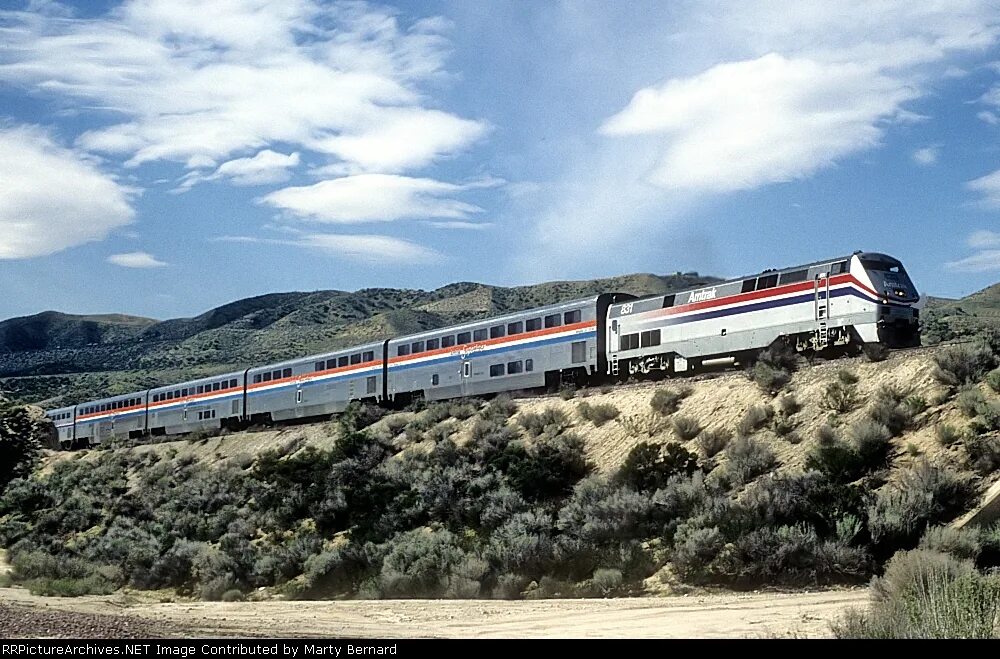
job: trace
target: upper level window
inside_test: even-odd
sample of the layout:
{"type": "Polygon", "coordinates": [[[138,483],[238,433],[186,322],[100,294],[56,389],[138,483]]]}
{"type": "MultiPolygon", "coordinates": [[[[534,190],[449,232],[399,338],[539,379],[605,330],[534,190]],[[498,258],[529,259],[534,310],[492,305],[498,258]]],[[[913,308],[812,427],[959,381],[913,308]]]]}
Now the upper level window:
{"type": "Polygon", "coordinates": [[[751,292],[756,290],[756,278],[752,278],[743,281],[742,286],[742,291],[740,291],[744,293],[751,292]]]}
{"type": "Polygon", "coordinates": [[[374,352],[372,351],[367,351],[363,353],[363,361],[365,362],[369,362],[374,361],[374,352]]]}
{"type": "Polygon", "coordinates": [[[485,329],[478,329],[473,331],[473,337],[474,341],[482,341],[487,339],[488,334],[488,330],[484,328],[485,329]]]}
{"type": "Polygon", "coordinates": [[[426,350],[431,351],[436,350],[440,348],[440,338],[434,338],[426,340],[426,350]]]}
{"type": "Polygon", "coordinates": [[[455,345],[455,337],[451,335],[447,336],[441,337],[441,345],[443,348],[452,347],[455,345]]]}
{"type": "Polygon", "coordinates": [[[471,342],[471,332],[462,332],[457,335],[457,344],[462,345],[467,344],[471,342]]]}
{"type": "Polygon", "coordinates": [[[573,324],[581,322],[581,310],[575,310],[564,313],[564,324],[567,325],[573,324]]]}
{"type": "Polygon", "coordinates": [[[520,320],[516,322],[510,323],[507,326],[507,334],[512,335],[519,334],[523,332],[523,324],[520,320]]]}
{"type": "Polygon", "coordinates": [[[561,322],[560,313],[545,316],[544,320],[544,324],[545,328],[551,328],[560,326],[561,322]]]}
{"type": "Polygon", "coordinates": [[[417,341],[412,343],[411,348],[412,353],[415,354],[420,353],[424,351],[424,341],[417,341]]]}
{"type": "Polygon", "coordinates": [[[397,356],[405,356],[410,354],[410,348],[408,344],[400,344],[397,348],[397,356]]]}
{"type": "Polygon", "coordinates": [[[321,361],[320,362],[316,362],[314,366],[314,370],[318,372],[321,371],[325,370],[325,362],[321,361]]]}
{"type": "Polygon", "coordinates": [[[541,329],[541,318],[533,318],[525,321],[525,328],[527,332],[535,331],[541,329]]]}
{"type": "Polygon", "coordinates": [[[357,353],[350,356],[350,364],[353,365],[360,364],[362,360],[362,357],[360,353],[357,353]]]}
{"type": "MultiPolygon", "coordinates": [[[[336,367],[341,368],[349,365],[349,357],[345,355],[340,357],[336,361],[336,367]]],[[[403,354],[408,354],[407,352],[403,354]]]]}
{"type": "Polygon", "coordinates": [[[492,326],[489,331],[490,338],[500,338],[505,336],[505,327],[502,325],[498,325],[496,326],[492,326]]]}
{"type": "Polygon", "coordinates": [[[780,276],[779,283],[783,285],[786,284],[801,282],[806,280],[808,271],[804,269],[796,271],[783,273],[780,276]]]}
{"type": "Polygon", "coordinates": [[[769,275],[758,277],[756,290],[762,290],[775,287],[777,284],[778,278],[778,274],[773,274],[769,275]]]}

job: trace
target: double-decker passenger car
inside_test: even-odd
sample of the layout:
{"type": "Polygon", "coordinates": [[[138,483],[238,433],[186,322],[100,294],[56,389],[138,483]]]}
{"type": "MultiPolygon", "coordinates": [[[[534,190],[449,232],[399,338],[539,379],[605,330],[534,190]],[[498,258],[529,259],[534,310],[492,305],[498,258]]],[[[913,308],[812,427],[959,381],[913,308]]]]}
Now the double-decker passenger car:
{"type": "Polygon", "coordinates": [[[149,390],[149,432],[154,435],[187,433],[202,430],[219,429],[226,420],[239,421],[243,418],[245,372],[235,372],[149,390]]]}
{"type": "Polygon", "coordinates": [[[107,398],[77,406],[75,413],[75,442],[93,445],[115,438],[136,438],[146,433],[146,392],[135,392],[129,394],[107,398]]]}
{"type": "Polygon", "coordinates": [[[67,449],[72,447],[75,439],[75,406],[71,406],[47,411],[45,415],[52,421],[56,434],[57,438],[63,448],[67,449]]]}
{"type": "Polygon", "coordinates": [[[387,401],[407,400],[416,396],[431,400],[480,395],[552,385],[560,381],[580,381],[599,372],[603,366],[601,345],[604,331],[603,316],[611,301],[634,297],[619,293],[605,294],[401,337],[388,341],[386,360],[387,382],[387,401]]]}
{"type": "Polygon", "coordinates": [[[384,343],[374,343],[249,370],[247,374],[247,414],[252,419],[285,420],[343,412],[351,401],[381,402],[383,395],[383,361],[384,343]]]}

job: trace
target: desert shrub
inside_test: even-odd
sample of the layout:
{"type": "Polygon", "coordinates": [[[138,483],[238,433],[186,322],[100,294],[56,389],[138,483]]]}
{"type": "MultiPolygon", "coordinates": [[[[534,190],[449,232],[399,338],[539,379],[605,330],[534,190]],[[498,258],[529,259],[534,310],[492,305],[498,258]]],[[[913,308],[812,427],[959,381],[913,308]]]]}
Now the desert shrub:
{"type": "Polygon", "coordinates": [[[822,540],[814,528],[806,524],[789,525],[760,527],[739,535],[724,547],[712,564],[712,571],[716,578],[744,585],[760,583],[807,583],[855,580],[867,575],[870,561],[864,550],[837,539],[822,540]]]}
{"type": "Polygon", "coordinates": [[[646,578],[654,567],[649,554],[639,542],[656,531],[654,504],[650,496],[593,476],[578,483],[572,494],[559,511],[556,526],[560,533],[556,538],[555,553],[557,564],[556,575],[578,581],[589,578],[597,568],[621,569],[627,580],[646,578]]]}
{"type": "Polygon", "coordinates": [[[956,558],[975,561],[982,550],[982,542],[979,530],[975,528],[956,528],[948,526],[935,526],[927,528],[918,545],[920,549],[933,551],[950,555],[956,558]]]}
{"type": "Polygon", "coordinates": [[[989,387],[995,392],[1000,393],[1000,367],[990,372],[986,375],[985,380],[989,387]]]}
{"type": "Polygon", "coordinates": [[[933,357],[935,368],[932,375],[939,382],[949,386],[956,387],[966,384],[974,384],[980,381],[989,371],[997,366],[997,358],[993,351],[984,344],[978,343],[970,346],[949,346],[938,351],[933,357]]]}
{"type": "Polygon", "coordinates": [[[914,546],[928,525],[946,522],[966,509],[971,504],[976,493],[975,486],[967,475],[932,466],[924,460],[903,471],[896,482],[888,484],[878,491],[869,507],[869,526],[873,541],[896,548],[909,548],[914,546]]]}
{"type": "Polygon", "coordinates": [[[778,464],[775,454],[766,443],[752,437],[738,437],[727,446],[724,452],[727,460],[724,470],[726,478],[734,485],[739,486],[748,483],[757,477],[772,470],[778,464]]]}
{"type": "Polygon", "coordinates": [[[978,574],[970,561],[927,550],[898,552],[888,563],[884,575],[874,580],[871,587],[872,601],[867,611],[851,610],[831,626],[837,638],[997,638],[997,626],[1000,619],[1000,583],[997,578],[978,574]]]}
{"type": "Polygon", "coordinates": [[[701,430],[700,423],[692,417],[680,416],[674,416],[671,422],[675,434],[681,441],[688,441],[697,437],[701,430]]]}
{"type": "Polygon", "coordinates": [[[34,594],[49,596],[72,597],[90,594],[110,594],[122,586],[125,580],[120,570],[111,566],[95,564],[83,559],[70,557],[57,557],[42,551],[15,551],[11,554],[12,580],[23,584],[34,594]]]}
{"type": "Polygon", "coordinates": [[[600,568],[594,571],[592,579],[592,584],[595,590],[603,597],[610,597],[618,593],[623,584],[623,576],[621,571],[617,569],[600,568]]]}
{"type": "Polygon", "coordinates": [[[853,423],[849,430],[849,436],[864,467],[869,471],[883,466],[890,445],[890,441],[893,435],[891,429],[876,421],[870,421],[863,420],[853,423]]]}
{"type": "Polygon", "coordinates": [[[485,420],[497,423],[502,423],[514,415],[518,410],[517,406],[507,394],[500,394],[487,404],[480,413],[481,417],[485,420]]]}
{"type": "Polygon", "coordinates": [[[963,437],[963,444],[967,457],[968,466],[984,476],[1000,468],[1000,438],[971,434],[963,437]]]}
{"type": "Polygon", "coordinates": [[[777,399],[778,410],[787,417],[797,414],[803,407],[794,394],[784,394],[777,399]]]}
{"type": "Polygon", "coordinates": [[[928,409],[929,405],[928,401],[924,397],[917,395],[910,395],[904,399],[903,404],[911,414],[912,417],[922,413],[928,409]]]}
{"type": "Polygon", "coordinates": [[[221,597],[220,601],[225,602],[239,602],[244,600],[244,596],[243,592],[238,589],[232,589],[223,593],[221,597]]]}
{"type": "Polygon", "coordinates": [[[564,386],[559,390],[559,395],[561,399],[567,401],[573,399],[576,395],[577,391],[575,387],[571,386],[564,386]]]}
{"type": "Polygon", "coordinates": [[[403,415],[390,415],[385,420],[385,426],[387,431],[392,438],[400,434],[408,424],[408,422],[403,415]]]}
{"type": "Polygon", "coordinates": [[[892,435],[886,427],[870,420],[862,420],[852,425],[849,430],[847,440],[843,439],[832,429],[826,426],[820,428],[817,434],[817,442],[807,455],[806,468],[818,470],[836,483],[849,483],[885,465],[892,435]]]}
{"type": "Polygon", "coordinates": [[[912,411],[907,407],[890,399],[883,397],[875,401],[868,410],[867,416],[874,422],[887,428],[893,436],[899,435],[911,422],[913,415],[912,411]]]}
{"type": "Polygon", "coordinates": [[[589,473],[591,466],[584,453],[582,440],[571,432],[552,437],[544,435],[527,446],[519,442],[510,442],[505,449],[501,464],[511,485],[528,500],[538,500],[567,494],[578,481],[589,473]]]}
{"type": "Polygon", "coordinates": [[[542,435],[557,436],[572,425],[568,413],[554,407],[547,407],[538,413],[523,411],[517,416],[517,422],[523,427],[530,437],[537,437],[542,435]]]}
{"type": "Polygon", "coordinates": [[[785,414],[779,414],[774,417],[772,424],[772,430],[780,437],[787,437],[796,428],[797,424],[785,414]]]}
{"type": "MultiPolygon", "coordinates": [[[[492,532],[484,550],[484,556],[497,572],[514,574],[520,577],[537,577],[552,570],[554,563],[554,541],[555,523],[551,514],[541,509],[535,509],[514,514],[492,532]]],[[[523,590],[527,583],[518,581],[518,593],[523,590]]]]}
{"type": "Polygon", "coordinates": [[[838,413],[846,413],[851,411],[857,407],[860,401],[854,384],[846,384],[841,378],[828,383],[824,390],[821,402],[821,406],[831,411],[838,413]]]}
{"type": "Polygon", "coordinates": [[[671,477],[680,474],[690,475],[698,470],[697,456],[675,442],[659,445],[641,442],[632,449],[615,476],[617,481],[638,491],[653,491],[664,486],[671,477]]]}
{"type": "Polygon", "coordinates": [[[698,436],[696,442],[700,450],[705,458],[712,458],[723,450],[732,438],[732,433],[725,429],[719,428],[714,430],[703,430],[698,436]]]}
{"type": "Polygon", "coordinates": [[[690,387],[681,387],[676,389],[667,388],[657,389],[654,393],[650,401],[650,405],[655,413],[666,416],[676,412],[682,400],[690,395],[692,391],[690,387]]]}
{"type": "Polygon", "coordinates": [[[985,405],[985,398],[982,392],[975,385],[962,387],[956,399],[956,404],[960,411],[966,416],[971,418],[978,415],[985,405]]]}
{"type": "Polygon", "coordinates": [[[857,384],[859,381],[859,377],[852,371],[848,369],[838,369],[836,376],[838,381],[844,385],[848,386],[857,384]]]}
{"type": "Polygon", "coordinates": [[[979,415],[970,422],[970,429],[974,434],[982,435],[1000,430],[1000,403],[991,401],[983,405],[979,411],[979,415]]]}
{"type": "Polygon", "coordinates": [[[763,390],[768,393],[776,393],[785,387],[790,381],[792,376],[791,372],[767,362],[763,361],[758,361],[750,368],[749,373],[750,378],[763,390]]]}
{"type": "Polygon", "coordinates": [[[764,390],[769,393],[775,393],[784,387],[790,380],[798,365],[798,357],[792,348],[784,342],[776,342],[759,354],[749,373],[751,379],[764,390]]]}
{"type": "Polygon", "coordinates": [[[493,599],[514,600],[519,599],[523,596],[523,592],[531,582],[530,578],[517,574],[502,574],[497,577],[492,593],[493,599]]]}
{"type": "Polygon", "coordinates": [[[626,433],[630,436],[636,438],[646,437],[651,438],[665,433],[670,427],[669,421],[654,413],[637,415],[630,415],[618,418],[618,422],[626,433]]]}
{"type": "Polygon", "coordinates": [[[13,479],[28,476],[37,463],[52,423],[34,418],[28,408],[19,406],[7,407],[0,406],[0,493],[13,479]]]}
{"type": "Polygon", "coordinates": [[[724,536],[717,527],[701,527],[696,525],[684,524],[678,530],[675,536],[671,556],[672,564],[679,575],[688,580],[704,580],[712,576],[708,568],[722,550],[726,543],[724,536]]]}
{"type": "Polygon", "coordinates": [[[388,412],[387,410],[376,405],[352,401],[338,419],[339,423],[350,431],[358,431],[368,427],[385,417],[388,412]]]}
{"type": "Polygon", "coordinates": [[[868,362],[880,362],[888,359],[889,351],[887,347],[879,343],[868,343],[863,345],[863,352],[868,362]]]}
{"type": "Polygon", "coordinates": [[[607,403],[600,403],[592,404],[585,402],[580,402],[577,407],[577,412],[583,420],[592,422],[595,426],[599,427],[621,415],[619,409],[614,405],[607,403]]]}
{"type": "Polygon", "coordinates": [[[737,425],[736,430],[737,436],[742,437],[749,436],[769,423],[773,416],[773,409],[766,405],[752,405],[745,414],[737,425]]]}
{"type": "Polygon", "coordinates": [[[449,403],[449,415],[453,418],[460,420],[464,420],[472,417],[479,411],[480,407],[479,402],[474,400],[461,400],[449,403]]]}
{"type": "Polygon", "coordinates": [[[394,598],[460,596],[473,596],[479,592],[480,581],[487,571],[487,566],[484,561],[468,554],[462,549],[458,538],[446,530],[415,529],[397,536],[389,542],[379,575],[379,593],[381,597],[394,598]]]}
{"type": "Polygon", "coordinates": [[[935,436],[938,442],[943,446],[949,446],[955,443],[960,437],[960,433],[955,427],[945,423],[940,423],[935,426],[935,436]]]}

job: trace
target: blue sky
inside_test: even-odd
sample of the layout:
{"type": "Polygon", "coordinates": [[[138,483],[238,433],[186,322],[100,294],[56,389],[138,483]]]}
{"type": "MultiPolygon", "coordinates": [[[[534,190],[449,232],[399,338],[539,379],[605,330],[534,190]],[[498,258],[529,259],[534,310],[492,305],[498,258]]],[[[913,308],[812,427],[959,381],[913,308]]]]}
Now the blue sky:
{"type": "Polygon", "coordinates": [[[134,0],[120,3],[34,1],[2,3],[0,24],[0,318],[54,309],[74,313],[122,312],[161,318],[191,315],[242,297],[274,291],[387,287],[429,288],[467,280],[506,285],[631,273],[689,271],[731,276],[866,249],[901,257],[923,292],[957,298],[1000,280],[1000,10],[988,2],[759,2],[435,1],[392,4],[301,0],[134,0]]]}

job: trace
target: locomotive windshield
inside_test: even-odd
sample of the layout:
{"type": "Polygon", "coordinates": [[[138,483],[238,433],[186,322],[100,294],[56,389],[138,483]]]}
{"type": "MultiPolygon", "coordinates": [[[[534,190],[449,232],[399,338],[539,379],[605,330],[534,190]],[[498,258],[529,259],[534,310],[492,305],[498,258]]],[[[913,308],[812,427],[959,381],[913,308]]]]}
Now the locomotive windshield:
{"type": "Polygon", "coordinates": [[[916,290],[901,263],[893,259],[862,258],[861,263],[868,273],[876,291],[890,299],[901,301],[913,301],[919,298],[916,290]]]}

